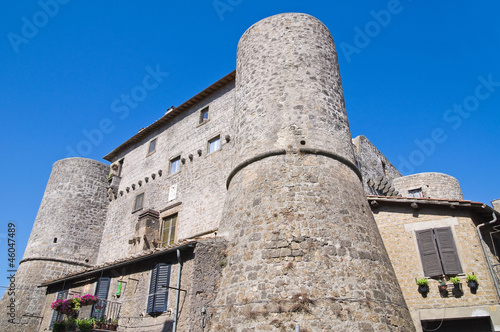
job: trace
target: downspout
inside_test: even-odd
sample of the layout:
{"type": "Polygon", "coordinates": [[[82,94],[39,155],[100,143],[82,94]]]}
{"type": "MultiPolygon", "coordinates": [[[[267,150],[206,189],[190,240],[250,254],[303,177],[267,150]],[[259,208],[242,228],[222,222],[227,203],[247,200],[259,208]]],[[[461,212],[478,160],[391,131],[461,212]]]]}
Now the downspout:
{"type": "Polygon", "coordinates": [[[494,219],[490,220],[492,221],[486,222],[477,226],[477,232],[480,239],[480,240],[484,254],[486,258],[489,269],[494,282],[494,283],[499,301],[500,299],[500,290],[497,279],[492,267],[484,242],[483,238],[481,234],[480,227],[490,225],[496,222],[497,218],[495,212],[492,213],[494,219]]]}
{"type": "MultiPolygon", "coordinates": [[[[178,270],[177,283],[177,289],[175,306],[174,311],[174,316],[173,327],[172,332],[176,332],[177,327],[178,315],[178,309],[180,297],[180,285],[181,277],[182,263],[181,258],[180,251],[181,250],[177,249],[178,270]]],[[[498,286],[497,289],[498,291],[498,286]]]]}

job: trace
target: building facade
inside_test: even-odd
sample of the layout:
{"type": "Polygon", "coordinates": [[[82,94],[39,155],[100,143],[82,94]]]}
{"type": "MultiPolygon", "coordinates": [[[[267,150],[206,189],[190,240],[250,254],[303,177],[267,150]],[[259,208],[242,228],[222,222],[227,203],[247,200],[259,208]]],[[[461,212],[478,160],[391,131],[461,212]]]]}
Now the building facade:
{"type": "MultiPolygon", "coordinates": [[[[6,331],[46,331],[62,317],[50,308],[52,301],[95,293],[102,301],[92,307],[82,307],[78,315],[118,321],[118,331],[421,331],[441,321],[443,328],[468,321],[500,331],[500,319],[495,311],[499,298],[496,278],[495,219],[499,213],[487,205],[463,200],[458,180],[443,173],[426,173],[403,177],[384,155],[363,136],[351,139],[334,42],[327,28],[318,20],[306,14],[288,13],[265,18],[248,29],[239,41],[236,70],[176,108],[171,108],[159,120],[145,128],[104,157],[111,165],[81,158],[70,158],[55,162],[16,280],[20,286],[16,321],[2,320],[0,328],[6,331]],[[462,279],[462,295],[437,292],[438,281],[457,276],[462,279]],[[425,250],[423,237],[438,238],[444,232],[450,244],[443,252],[441,242],[434,243],[434,252],[425,250]],[[480,287],[469,292],[463,280],[466,273],[477,275],[480,287]],[[429,279],[430,289],[424,296],[417,291],[416,279],[429,279]]],[[[1,305],[8,305],[5,295],[1,305]]]]}

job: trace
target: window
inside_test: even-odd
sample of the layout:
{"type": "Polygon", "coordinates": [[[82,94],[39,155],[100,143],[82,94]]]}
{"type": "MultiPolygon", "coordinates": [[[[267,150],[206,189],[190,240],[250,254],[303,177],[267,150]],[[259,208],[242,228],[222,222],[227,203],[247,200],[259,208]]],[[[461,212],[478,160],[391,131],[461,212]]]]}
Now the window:
{"type": "MultiPolygon", "coordinates": [[[[53,324],[58,321],[62,321],[64,318],[62,313],[55,310],[53,310],[53,313],[49,327],[52,328],[53,324]]],[[[65,290],[57,292],[57,295],[56,300],[63,300],[67,299],[68,295],[68,290],[65,290]]]]}
{"type": "Polygon", "coordinates": [[[177,218],[177,214],[174,214],[169,216],[162,219],[161,241],[162,241],[161,245],[164,246],[172,244],[175,242],[175,234],[177,218]]]}
{"type": "Polygon", "coordinates": [[[166,311],[167,307],[168,297],[168,290],[170,275],[171,265],[164,263],[159,263],[154,266],[151,273],[151,279],[147,307],[147,314],[156,313],[160,313],[166,311]]]}
{"type": "Polygon", "coordinates": [[[209,149],[209,154],[214,152],[220,149],[220,136],[217,136],[209,141],[208,151],[209,149]]]}
{"type": "Polygon", "coordinates": [[[208,120],[209,118],[209,107],[206,107],[200,111],[200,118],[199,122],[200,124],[208,120]]]}
{"type": "Polygon", "coordinates": [[[460,263],[450,227],[446,227],[444,228],[439,228],[416,231],[416,235],[421,258],[425,276],[429,276],[431,277],[443,275],[455,275],[463,272],[460,263]]]}
{"type": "Polygon", "coordinates": [[[170,174],[173,174],[179,171],[180,163],[180,156],[175,158],[170,161],[170,174]]]}
{"type": "Polygon", "coordinates": [[[416,188],[418,189],[414,189],[408,190],[409,197],[416,198],[421,198],[423,197],[423,193],[421,188],[416,188]]]}
{"type": "Polygon", "coordinates": [[[93,305],[91,317],[98,319],[106,315],[106,302],[108,295],[111,279],[112,278],[106,277],[100,277],[97,282],[95,294],[99,299],[97,303],[93,305]]]}
{"type": "Polygon", "coordinates": [[[133,212],[134,212],[143,208],[144,194],[145,193],[141,193],[136,196],[133,212]]]}
{"type": "Polygon", "coordinates": [[[157,139],[156,138],[152,140],[151,140],[149,144],[148,155],[154,152],[155,152],[156,144],[157,139]]]}

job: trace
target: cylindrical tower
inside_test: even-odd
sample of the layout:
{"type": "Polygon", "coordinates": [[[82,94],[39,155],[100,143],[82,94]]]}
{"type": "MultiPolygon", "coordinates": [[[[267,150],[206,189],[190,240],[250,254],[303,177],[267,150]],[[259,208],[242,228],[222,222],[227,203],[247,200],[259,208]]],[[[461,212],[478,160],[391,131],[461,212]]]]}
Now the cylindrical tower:
{"type": "Polygon", "coordinates": [[[435,172],[426,172],[395,178],[391,181],[395,189],[404,197],[416,197],[431,198],[455,200],[463,200],[463,194],[459,183],[457,179],[449,175],[435,172]]]}
{"type": "Polygon", "coordinates": [[[212,316],[210,330],[215,331],[231,328],[237,331],[290,329],[300,325],[301,330],[318,331],[360,331],[389,330],[412,331],[414,327],[395,275],[363,192],[359,172],[355,165],[334,42],[327,28],[317,19],[305,14],[287,13],[261,20],[244,33],[238,45],[236,81],[235,164],[227,182],[228,190],[220,231],[229,241],[227,262],[214,305],[210,309],[212,316]]]}
{"type": "MultiPolygon", "coordinates": [[[[60,277],[67,273],[91,266],[95,261],[100,242],[108,204],[106,189],[107,185],[106,177],[109,171],[109,166],[93,160],[82,158],[69,158],[55,162],[24,254],[15,275],[17,290],[15,298],[17,306],[15,324],[8,324],[0,328],[4,331],[36,331],[41,320],[40,314],[43,308],[45,297],[45,289],[36,287],[43,282],[60,277]]],[[[4,295],[2,305],[8,298],[4,295]]]]}

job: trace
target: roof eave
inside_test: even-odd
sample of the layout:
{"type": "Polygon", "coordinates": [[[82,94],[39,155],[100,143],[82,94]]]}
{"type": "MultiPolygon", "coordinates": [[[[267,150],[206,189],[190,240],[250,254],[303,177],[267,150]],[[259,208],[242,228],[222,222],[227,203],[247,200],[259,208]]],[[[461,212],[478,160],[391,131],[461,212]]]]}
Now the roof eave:
{"type": "Polygon", "coordinates": [[[176,116],[187,110],[190,107],[196,104],[205,98],[223,87],[235,79],[236,71],[233,71],[208,87],[176,108],[169,111],[163,116],[152,124],[143,129],[126,141],[102,158],[110,162],[111,162],[121,153],[131,146],[140,141],[167,123],[176,116]]]}

